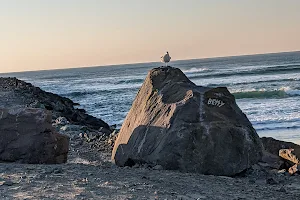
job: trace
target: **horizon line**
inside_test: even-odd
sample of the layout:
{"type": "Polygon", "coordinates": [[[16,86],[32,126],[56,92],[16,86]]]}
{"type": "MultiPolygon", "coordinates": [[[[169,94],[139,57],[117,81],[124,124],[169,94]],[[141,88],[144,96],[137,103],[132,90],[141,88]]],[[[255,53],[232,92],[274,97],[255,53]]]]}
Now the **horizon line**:
{"type": "MultiPolygon", "coordinates": [[[[105,67],[109,67],[125,65],[130,65],[145,64],[158,63],[162,63],[158,61],[146,61],[144,62],[129,63],[113,64],[100,65],[88,66],[73,67],[67,68],[62,68],[46,69],[36,70],[20,71],[4,72],[0,72],[0,76],[2,74],[6,74],[25,73],[36,72],[43,71],[47,71],[64,70],[68,70],[84,68],[92,68],[105,67]]],[[[295,51],[291,51],[273,52],[260,53],[248,54],[242,54],[223,56],[204,57],[200,58],[182,59],[181,59],[170,61],[173,62],[183,61],[190,60],[197,60],[216,59],[229,58],[238,57],[249,56],[268,55],[273,54],[292,53],[300,53],[300,50],[293,50],[295,51]]]]}

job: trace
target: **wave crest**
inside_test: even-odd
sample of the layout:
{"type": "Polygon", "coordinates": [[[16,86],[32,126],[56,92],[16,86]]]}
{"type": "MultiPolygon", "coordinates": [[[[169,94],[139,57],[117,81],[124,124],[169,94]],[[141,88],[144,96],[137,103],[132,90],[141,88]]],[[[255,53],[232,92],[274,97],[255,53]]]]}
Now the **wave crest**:
{"type": "Polygon", "coordinates": [[[295,90],[288,88],[290,87],[285,87],[278,90],[274,90],[270,91],[266,90],[261,90],[247,91],[235,92],[231,93],[235,96],[236,99],[253,98],[259,98],[263,99],[272,98],[286,98],[294,96],[300,96],[300,90],[295,90]]]}
{"type": "Polygon", "coordinates": [[[195,67],[191,68],[187,70],[181,70],[185,73],[194,73],[206,71],[209,69],[207,68],[198,68],[195,67]]]}

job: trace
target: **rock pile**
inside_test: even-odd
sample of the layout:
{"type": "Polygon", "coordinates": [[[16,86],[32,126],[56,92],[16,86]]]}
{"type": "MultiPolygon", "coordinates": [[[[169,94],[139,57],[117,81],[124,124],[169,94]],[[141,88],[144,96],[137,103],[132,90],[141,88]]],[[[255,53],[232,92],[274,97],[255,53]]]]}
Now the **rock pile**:
{"type": "Polygon", "coordinates": [[[53,118],[54,120],[60,117],[65,117],[70,123],[78,125],[86,126],[92,129],[98,130],[102,127],[109,130],[109,125],[102,120],[89,115],[82,109],[77,109],[73,107],[80,104],[75,103],[71,100],[67,98],[48,92],[46,92],[37,87],[36,87],[29,83],[19,80],[15,78],[0,78],[0,91],[1,95],[0,102],[0,107],[5,108],[27,107],[32,108],[39,108],[46,109],[52,111],[53,118]]]}
{"type": "Polygon", "coordinates": [[[101,128],[98,130],[91,129],[86,126],[76,125],[71,124],[65,117],[60,117],[56,119],[52,125],[58,132],[69,137],[71,142],[71,145],[81,145],[85,143],[89,145],[89,147],[93,149],[98,151],[110,153],[112,150],[115,141],[117,136],[118,131],[114,125],[109,127],[109,129],[101,128]]]}

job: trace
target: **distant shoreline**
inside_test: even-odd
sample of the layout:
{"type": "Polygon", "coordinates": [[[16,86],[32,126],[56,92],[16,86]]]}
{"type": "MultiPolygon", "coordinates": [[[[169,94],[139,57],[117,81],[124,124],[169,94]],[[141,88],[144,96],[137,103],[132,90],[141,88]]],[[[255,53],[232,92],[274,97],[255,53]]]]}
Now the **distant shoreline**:
{"type": "MultiPolygon", "coordinates": [[[[0,78],[2,74],[3,75],[14,74],[23,73],[42,72],[47,71],[66,70],[72,70],[84,68],[94,68],[105,67],[128,66],[132,65],[149,64],[160,64],[160,62],[150,61],[146,61],[144,62],[129,63],[117,64],[111,64],[95,66],[82,66],[78,67],[62,68],[49,69],[35,70],[24,71],[12,72],[0,72],[0,78]]],[[[291,51],[275,52],[271,52],[252,54],[230,55],[226,56],[224,56],[206,57],[200,58],[195,58],[185,59],[173,60],[172,63],[175,62],[177,62],[189,60],[201,60],[220,59],[228,58],[245,57],[257,56],[266,55],[287,54],[294,53],[300,53],[300,50],[295,50],[297,51],[291,51]]]]}

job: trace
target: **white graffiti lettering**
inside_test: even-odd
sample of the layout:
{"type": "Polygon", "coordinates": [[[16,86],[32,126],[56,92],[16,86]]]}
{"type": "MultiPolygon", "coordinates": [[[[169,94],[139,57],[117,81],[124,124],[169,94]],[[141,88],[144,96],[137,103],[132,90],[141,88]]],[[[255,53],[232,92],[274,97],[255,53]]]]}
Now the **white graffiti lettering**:
{"type": "Polygon", "coordinates": [[[225,105],[226,104],[222,101],[218,99],[213,99],[209,98],[207,104],[210,105],[221,107],[225,105]]]}

